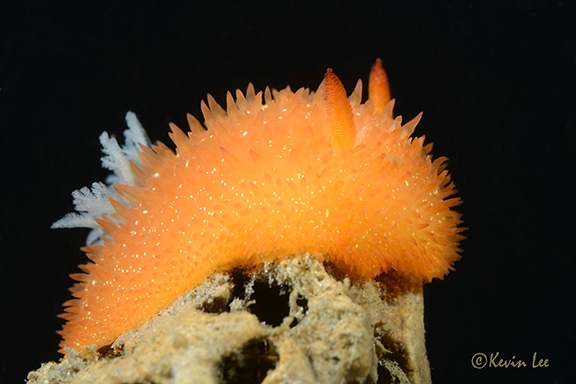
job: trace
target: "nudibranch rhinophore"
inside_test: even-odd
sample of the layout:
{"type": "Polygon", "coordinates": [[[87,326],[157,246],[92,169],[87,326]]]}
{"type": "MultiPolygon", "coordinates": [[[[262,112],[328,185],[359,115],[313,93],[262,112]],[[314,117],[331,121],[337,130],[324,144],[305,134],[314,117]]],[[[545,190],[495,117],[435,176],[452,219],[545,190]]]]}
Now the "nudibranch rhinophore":
{"type": "Polygon", "coordinates": [[[96,183],[73,193],[77,210],[55,223],[54,227],[90,227],[94,229],[84,250],[91,262],[80,267],[84,273],[70,275],[77,282],[71,289],[73,299],[66,302],[61,347],[80,349],[93,344],[100,347],[110,344],[120,335],[148,320],[180,296],[198,285],[214,271],[249,267],[295,255],[314,254],[350,275],[369,278],[391,271],[424,282],[445,276],[459,257],[460,215],[450,208],[460,203],[445,167],[446,157],[430,158],[431,144],[424,145],[424,137],[410,137],[421,115],[402,126],[400,117],[394,117],[386,73],[377,59],[370,74],[368,102],[362,103],[362,84],[360,80],[350,97],[336,75],[329,68],[316,93],[306,89],[256,92],[250,84],[245,94],[236,90],[236,99],[228,92],[226,108],[220,107],[209,94],[208,105],[201,103],[205,124],[188,115],[190,132],[185,133],[172,123],[171,134],[175,151],[160,143],[152,145],[134,114],[127,113],[126,143],[123,148],[105,132],[100,137],[104,152],[103,165],[114,173],[108,183],[96,183]]]}

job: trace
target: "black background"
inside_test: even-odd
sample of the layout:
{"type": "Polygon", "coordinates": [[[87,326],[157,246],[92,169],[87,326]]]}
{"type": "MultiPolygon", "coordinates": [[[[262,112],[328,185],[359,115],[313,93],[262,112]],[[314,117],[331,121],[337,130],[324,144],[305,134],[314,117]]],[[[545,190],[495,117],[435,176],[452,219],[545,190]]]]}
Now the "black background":
{"type": "Polygon", "coordinates": [[[435,144],[432,154],[449,156],[449,169],[465,203],[459,207],[468,230],[462,259],[445,281],[434,281],[425,288],[427,345],[434,383],[567,383],[570,366],[576,357],[574,338],[575,269],[574,178],[576,55],[575,11],[568,1],[389,1],[319,2],[289,1],[261,3],[206,0],[199,2],[177,2],[45,1],[36,0],[18,5],[0,4],[0,125],[1,133],[0,266],[2,309],[0,333],[0,383],[23,382],[27,371],[38,368],[42,362],[58,359],[56,330],[62,325],[57,317],[72,282],[68,277],[86,257],[77,249],[85,242],[85,230],[48,230],[51,223],[72,210],[70,191],[104,178],[106,173],[100,169],[98,136],[102,130],[121,135],[126,110],[135,111],[153,140],[168,142],[168,121],[185,127],[186,111],[201,117],[199,104],[209,91],[221,103],[227,90],[245,87],[251,81],[259,91],[267,85],[277,88],[317,87],[327,67],[332,67],[350,92],[359,76],[365,81],[374,58],[381,57],[388,72],[397,113],[409,120],[422,110],[425,116],[415,132],[435,144]],[[549,368],[472,368],[471,357],[479,352],[531,362],[533,352],[549,360],[549,368]]]}

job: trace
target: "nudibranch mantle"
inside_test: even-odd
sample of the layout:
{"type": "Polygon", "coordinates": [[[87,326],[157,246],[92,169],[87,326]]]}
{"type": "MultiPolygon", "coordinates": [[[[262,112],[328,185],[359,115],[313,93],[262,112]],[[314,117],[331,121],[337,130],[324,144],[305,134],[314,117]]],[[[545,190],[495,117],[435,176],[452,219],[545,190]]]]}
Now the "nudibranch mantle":
{"type": "Polygon", "coordinates": [[[378,59],[370,77],[368,102],[362,103],[362,85],[360,81],[349,98],[342,84],[330,69],[316,93],[306,89],[256,92],[251,84],[245,93],[227,94],[227,105],[223,109],[209,94],[208,105],[201,103],[205,126],[188,114],[190,130],[187,134],[172,124],[170,135],[177,149],[173,150],[162,144],[152,145],[134,114],[128,113],[125,145],[122,149],[114,138],[103,132],[100,138],[105,155],[102,165],[115,173],[107,184],[96,183],[73,193],[77,211],[56,222],[52,227],[91,227],[93,231],[84,250],[91,262],[80,267],[84,273],[70,275],[78,281],[71,289],[74,299],[66,301],[61,346],[79,349],[95,343],[98,348],[112,343],[119,335],[145,322],[186,292],[194,288],[213,272],[238,267],[246,268],[293,255],[316,254],[351,275],[369,278],[391,271],[426,282],[446,275],[459,257],[460,215],[450,208],[460,203],[445,167],[445,158],[432,159],[423,137],[410,137],[421,116],[402,126],[400,117],[393,118],[387,78],[378,59]]]}

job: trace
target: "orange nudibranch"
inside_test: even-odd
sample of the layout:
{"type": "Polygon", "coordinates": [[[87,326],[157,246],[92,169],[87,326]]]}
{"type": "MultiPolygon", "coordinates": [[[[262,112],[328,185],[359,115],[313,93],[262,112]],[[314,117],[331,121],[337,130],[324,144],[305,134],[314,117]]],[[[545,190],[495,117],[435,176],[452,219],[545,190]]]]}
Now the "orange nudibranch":
{"type": "Polygon", "coordinates": [[[95,183],[91,191],[87,188],[74,192],[75,203],[81,214],[70,214],[56,223],[55,227],[92,226],[100,239],[83,248],[91,262],[79,267],[84,272],[70,276],[78,283],[71,288],[73,299],[66,302],[61,347],[81,349],[92,344],[101,347],[112,343],[118,336],[148,320],[183,294],[197,286],[214,271],[254,267],[261,263],[304,254],[314,254],[352,276],[371,278],[391,271],[424,282],[445,276],[459,257],[460,215],[450,208],[459,204],[442,156],[433,160],[423,138],[410,137],[420,117],[402,126],[400,118],[394,119],[386,75],[379,59],[373,67],[369,83],[369,100],[363,104],[361,81],[350,96],[330,68],[316,93],[306,89],[256,92],[250,84],[245,94],[237,90],[235,99],[228,92],[226,109],[220,107],[210,95],[206,106],[203,102],[204,126],[189,115],[190,133],[171,125],[175,151],[162,144],[151,145],[136,116],[127,114],[126,146],[122,147],[104,132],[100,138],[104,152],[103,165],[114,171],[114,184],[95,183]]]}

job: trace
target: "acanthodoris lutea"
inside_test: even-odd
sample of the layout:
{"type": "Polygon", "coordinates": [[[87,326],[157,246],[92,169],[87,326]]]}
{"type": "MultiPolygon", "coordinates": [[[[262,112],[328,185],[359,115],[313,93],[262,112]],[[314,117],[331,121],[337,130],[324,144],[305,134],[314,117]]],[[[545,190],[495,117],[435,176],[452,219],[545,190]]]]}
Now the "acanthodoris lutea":
{"type": "Polygon", "coordinates": [[[245,95],[237,91],[235,100],[228,92],[226,108],[221,108],[210,95],[206,106],[203,102],[204,126],[189,115],[190,133],[171,125],[171,137],[176,147],[175,152],[162,144],[148,146],[146,135],[133,115],[126,116],[131,129],[125,133],[128,144],[123,149],[105,133],[101,137],[105,154],[102,164],[115,172],[115,182],[108,186],[102,183],[75,192],[76,209],[84,213],[69,215],[53,226],[58,227],[88,226],[99,227],[101,240],[83,248],[91,262],[80,267],[84,273],[71,275],[78,283],[71,289],[74,299],[66,302],[61,347],[83,348],[94,343],[98,347],[112,343],[118,336],[148,320],[184,293],[194,288],[214,271],[251,266],[295,255],[315,254],[349,274],[369,278],[391,271],[424,281],[445,276],[459,257],[458,243],[462,239],[459,214],[450,209],[459,203],[445,167],[446,158],[432,159],[422,137],[410,137],[421,116],[402,126],[400,116],[394,119],[386,75],[378,59],[370,74],[368,102],[362,103],[361,81],[349,97],[340,81],[330,68],[316,93],[308,89],[255,92],[250,84],[245,95]]]}

